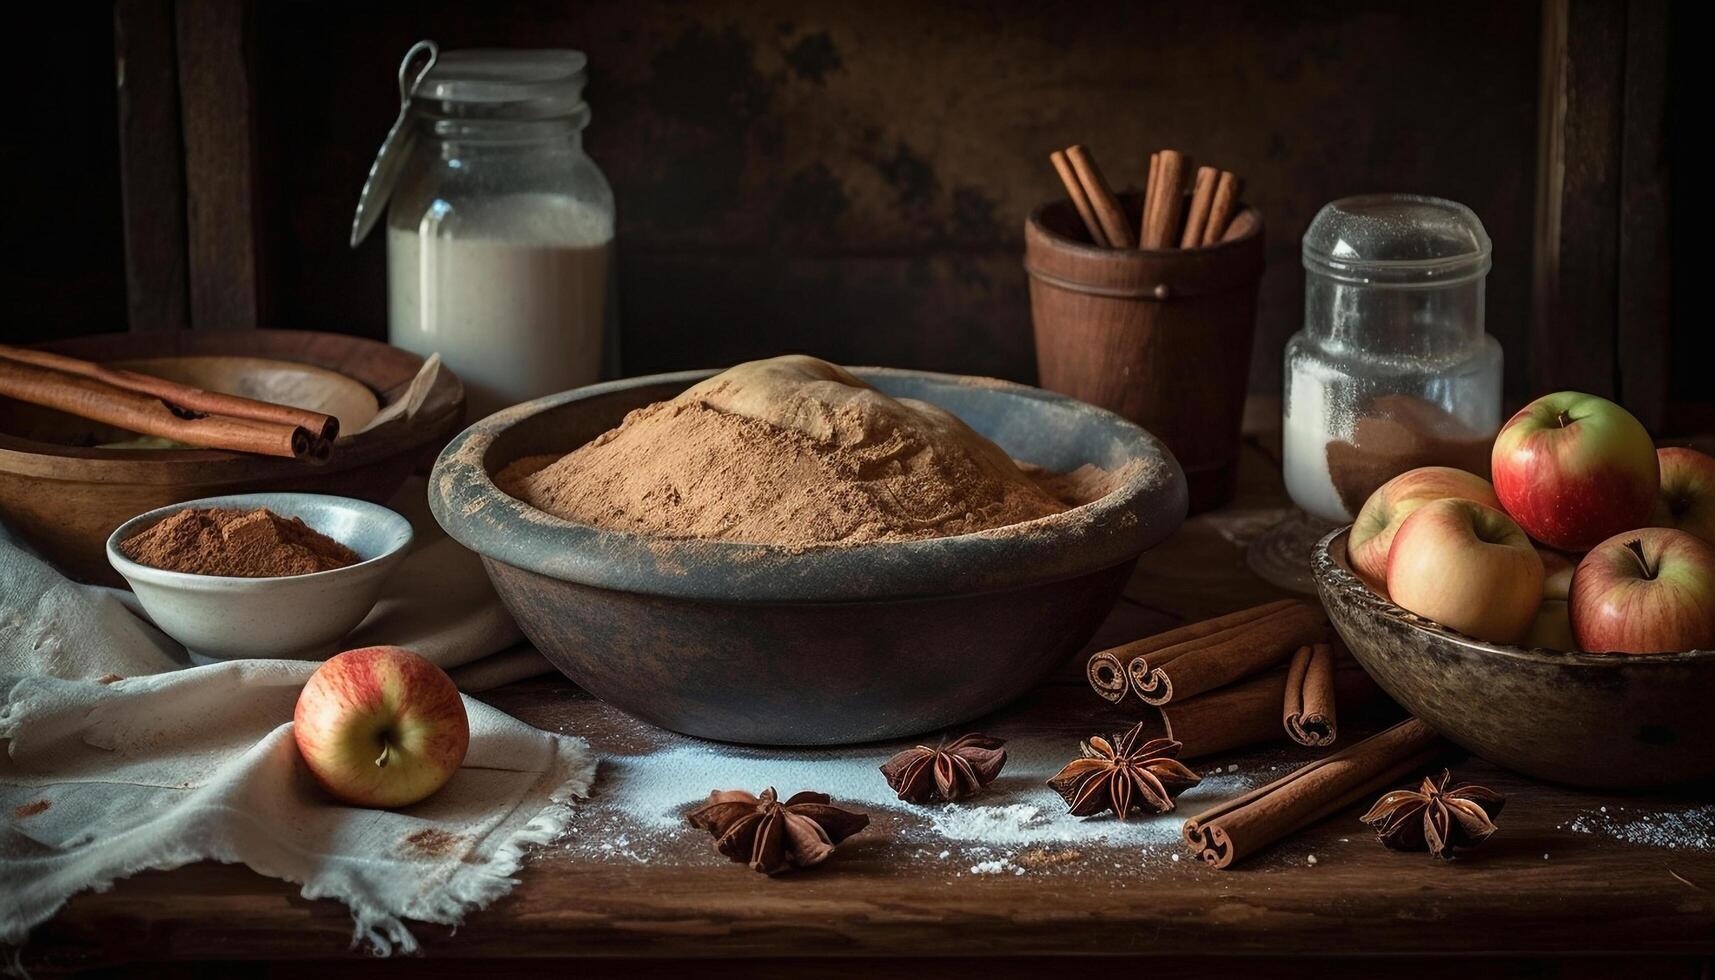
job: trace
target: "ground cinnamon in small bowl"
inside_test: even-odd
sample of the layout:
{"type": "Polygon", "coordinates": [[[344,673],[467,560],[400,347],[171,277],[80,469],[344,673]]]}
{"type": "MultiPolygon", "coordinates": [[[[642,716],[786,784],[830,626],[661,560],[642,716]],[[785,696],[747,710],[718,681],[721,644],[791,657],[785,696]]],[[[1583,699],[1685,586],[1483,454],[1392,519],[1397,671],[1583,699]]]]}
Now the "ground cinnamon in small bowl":
{"type": "Polygon", "coordinates": [[[300,518],[282,516],[267,509],[196,508],[176,512],[151,527],[120,542],[119,550],[129,559],[140,564],[171,571],[205,575],[256,578],[300,575],[337,569],[358,563],[361,559],[353,550],[307,526],[300,518]]]}

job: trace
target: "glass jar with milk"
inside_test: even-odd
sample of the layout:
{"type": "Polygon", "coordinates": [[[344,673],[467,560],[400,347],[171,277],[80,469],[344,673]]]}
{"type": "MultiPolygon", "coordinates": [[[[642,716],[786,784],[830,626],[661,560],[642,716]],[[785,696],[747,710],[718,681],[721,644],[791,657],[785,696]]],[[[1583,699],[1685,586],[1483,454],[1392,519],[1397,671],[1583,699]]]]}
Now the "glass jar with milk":
{"type": "Polygon", "coordinates": [[[602,373],[609,332],[608,301],[615,212],[612,190],[581,144],[591,112],[583,97],[587,58],[572,50],[475,50],[439,52],[426,42],[412,49],[401,68],[402,112],[379,156],[359,208],[353,243],[374,223],[383,202],[387,202],[389,341],[424,356],[436,351],[464,382],[472,418],[479,418],[511,404],[594,382],[602,373]]]}

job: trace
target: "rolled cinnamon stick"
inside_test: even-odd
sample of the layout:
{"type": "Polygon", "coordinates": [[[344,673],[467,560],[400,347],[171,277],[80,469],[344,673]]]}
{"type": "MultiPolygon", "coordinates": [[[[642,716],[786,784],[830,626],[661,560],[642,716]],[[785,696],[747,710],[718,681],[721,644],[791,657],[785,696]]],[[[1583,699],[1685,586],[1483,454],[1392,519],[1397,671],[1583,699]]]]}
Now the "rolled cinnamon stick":
{"type": "Polygon", "coordinates": [[[1074,207],[1082,221],[1093,243],[1101,247],[1109,247],[1109,242],[1098,221],[1089,199],[1064,150],[1057,150],[1050,154],[1050,159],[1058,174],[1074,207]]]}
{"type": "Polygon", "coordinates": [[[1302,647],[1295,653],[1289,665],[1284,693],[1282,723],[1289,737],[1301,746],[1324,747],[1333,744],[1337,736],[1335,707],[1334,658],[1332,647],[1324,642],[1302,647]]]}
{"type": "Polygon", "coordinates": [[[1298,603],[1228,631],[1170,647],[1128,665],[1128,675],[1135,693],[1147,703],[1159,706],[1217,688],[1285,662],[1301,646],[1325,640],[1328,633],[1327,617],[1319,607],[1298,603]]]}
{"type": "Polygon", "coordinates": [[[1149,216],[1146,239],[1143,244],[1146,248],[1171,248],[1177,239],[1175,234],[1183,207],[1183,183],[1185,160],[1183,154],[1176,150],[1167,149],[1160,151],[1159,176],[1157,191],[1157,204],[1149,216]]]}
{"type": "Polygon", "coordinates": [[[176,440],[195,446],[286,457],[306,457],[315,462],[316,437],[300,426],[219,415],[181,414],[157,397],[113,386],[95,379],[0,357],[0,395],[63,411],[80,417],[108,423],[133,432],[176,440]]]}
{"type": "Polygon", "coordinates": [[[1234,241],[1245,237],[1253,232],[1260,223],[1260,217],[1254,209],[1246,208],[1237,215],[1230,223],[1222,236],[1221,241],[1226,242],[1234,241]]]}
{"type": "Polygon", "coordinates": [[[1412,718],[1233,800],[1210,809],[1186,821],[1181,830],[1186,841],[1204,862],[1223,869],[1288,835],[1390,785],[1433,760],[1444,748],[1438,736],[1424,723],[1412,718]]]}
{"type": "Polygon", "coordinates": [[[1086,671],[1089,682],[1098,695],[1113,703],[1117,703],[1124,699],[1129,687],[1124,665],[1111,651],[1104,650],[1093,654],[1087,664],[1086,671]]]}
{"type": "Polygon", "coordinates": [[[1112,248],[1132,248],[1137,244],[1132,236],[1121,207],[1094,160],[1085,147],[1075,144],[1065,150],[1067,158],[1090,201],[1092,209],[1112,248]]]}
{"type": "Polygon", "coordinates": [[[1232,172],[1222,171],[1218,178],[1209,214],[1203,234],[1202,244],[1210,245],[1221,241],[1238,196],[1238,178],[1232,172]]]}
{"type": "MultiPolygon", "coordinates": [[[[1281,701],[1288,687],[1289,671],[1279,668],[1254,677],[1159,709],[1166,729],[1185,746],[1181,754],[1187,758],[1220,753],[1259,744],[1283,742],[1287,736],[1281,724],[1281,701]]],[[[1332,674],[1341,703],[1351,706],[1363,705],[1377,696],[1380,690],[1355,661],[1339,661],[1332,674]]]]}
{"type": "Polygon", "coordinates": [[[1214,167],[1202,166],[1196,172],[1190,206],[1180,240],[1180,247],[1186,249],[1198,247],[1202,244],[1202,238],[1210,212],[1219,171],[1214,167]]]}
{"type": "Polygon", "coordinates": [[[145,374],[55,353],[0,344],[0,357],[96,380],[117,388],[153,396],[180,408],[200,413],[284,424],[304,428],[319,439],[332,440],[338,436],[338,419],[324,413],[222,393],[209,391],[145,374]]]}
{"type": "Polygon", "coordinates": [[[1107,650],[1123,662],[1192,640],[1211,636],[1254,621],[1286,608],[1304,604],[1301,600],[1284,599],[1238,610],[1212,618],[1182,625],[1169,630],[1113,647],[1107,650]]]}

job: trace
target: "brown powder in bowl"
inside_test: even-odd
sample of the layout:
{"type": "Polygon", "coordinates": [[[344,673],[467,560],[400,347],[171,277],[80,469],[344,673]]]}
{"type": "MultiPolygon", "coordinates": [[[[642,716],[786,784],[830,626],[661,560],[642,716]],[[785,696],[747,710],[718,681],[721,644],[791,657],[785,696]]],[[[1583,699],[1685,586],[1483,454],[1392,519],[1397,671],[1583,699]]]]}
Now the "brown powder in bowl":
{"type": "Polygon", "coordinates": [[[1039,481],[953,415],[928,403],[888,397],[832,363],[794,355],[736,366],[671,399],[634,411],[618,426],[565,456],[522,458],[500,472],[495,479],[501,490],[546,512],[576,523],[661,537],[711,539],[803,547],[924,539],[992,529],[1061,513],[1083,501],[1060,499],[1078,488],[1107,488],[1099,470],[1071,480],[1041,473],[1039,481]]]}
{"type": "Polygon", "coordinates": [[[214,576],[255,577],[293,576],[336,569],[357,563],[361,558],[348,547],[312,529],[299,518],[287,518],[266,509],[197,508],[178,511],[149,528],[120,542],[119,550],[134,562],[166,570],[214,576]]]}

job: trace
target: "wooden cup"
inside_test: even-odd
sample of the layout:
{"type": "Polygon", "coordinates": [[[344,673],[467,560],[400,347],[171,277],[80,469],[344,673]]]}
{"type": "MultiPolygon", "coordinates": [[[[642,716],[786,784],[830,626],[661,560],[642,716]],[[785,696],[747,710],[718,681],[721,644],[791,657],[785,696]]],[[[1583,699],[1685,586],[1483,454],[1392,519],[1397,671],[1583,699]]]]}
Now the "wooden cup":
{"type": "MultiPolygon", "coordinates": [[[[1026,220],[1026,259],[1040,386],[1116,412],[1160,437],[1177,458],[1187,476],[1191,513],[1209,510],[1231,501],[1235,490],[1243,408],[1246,395],[1258,291],[1264,266],[1264,234],[1261,220],[1250,233],[1231,241],[1193,249],[1115,249],[1093,246],[1070,202],[1060,199],[1038,207],[1026,220]]],[[[1131,221],[1136,220],[1141,202],[1137,194],[1121,198],[1131,221]]]]}

